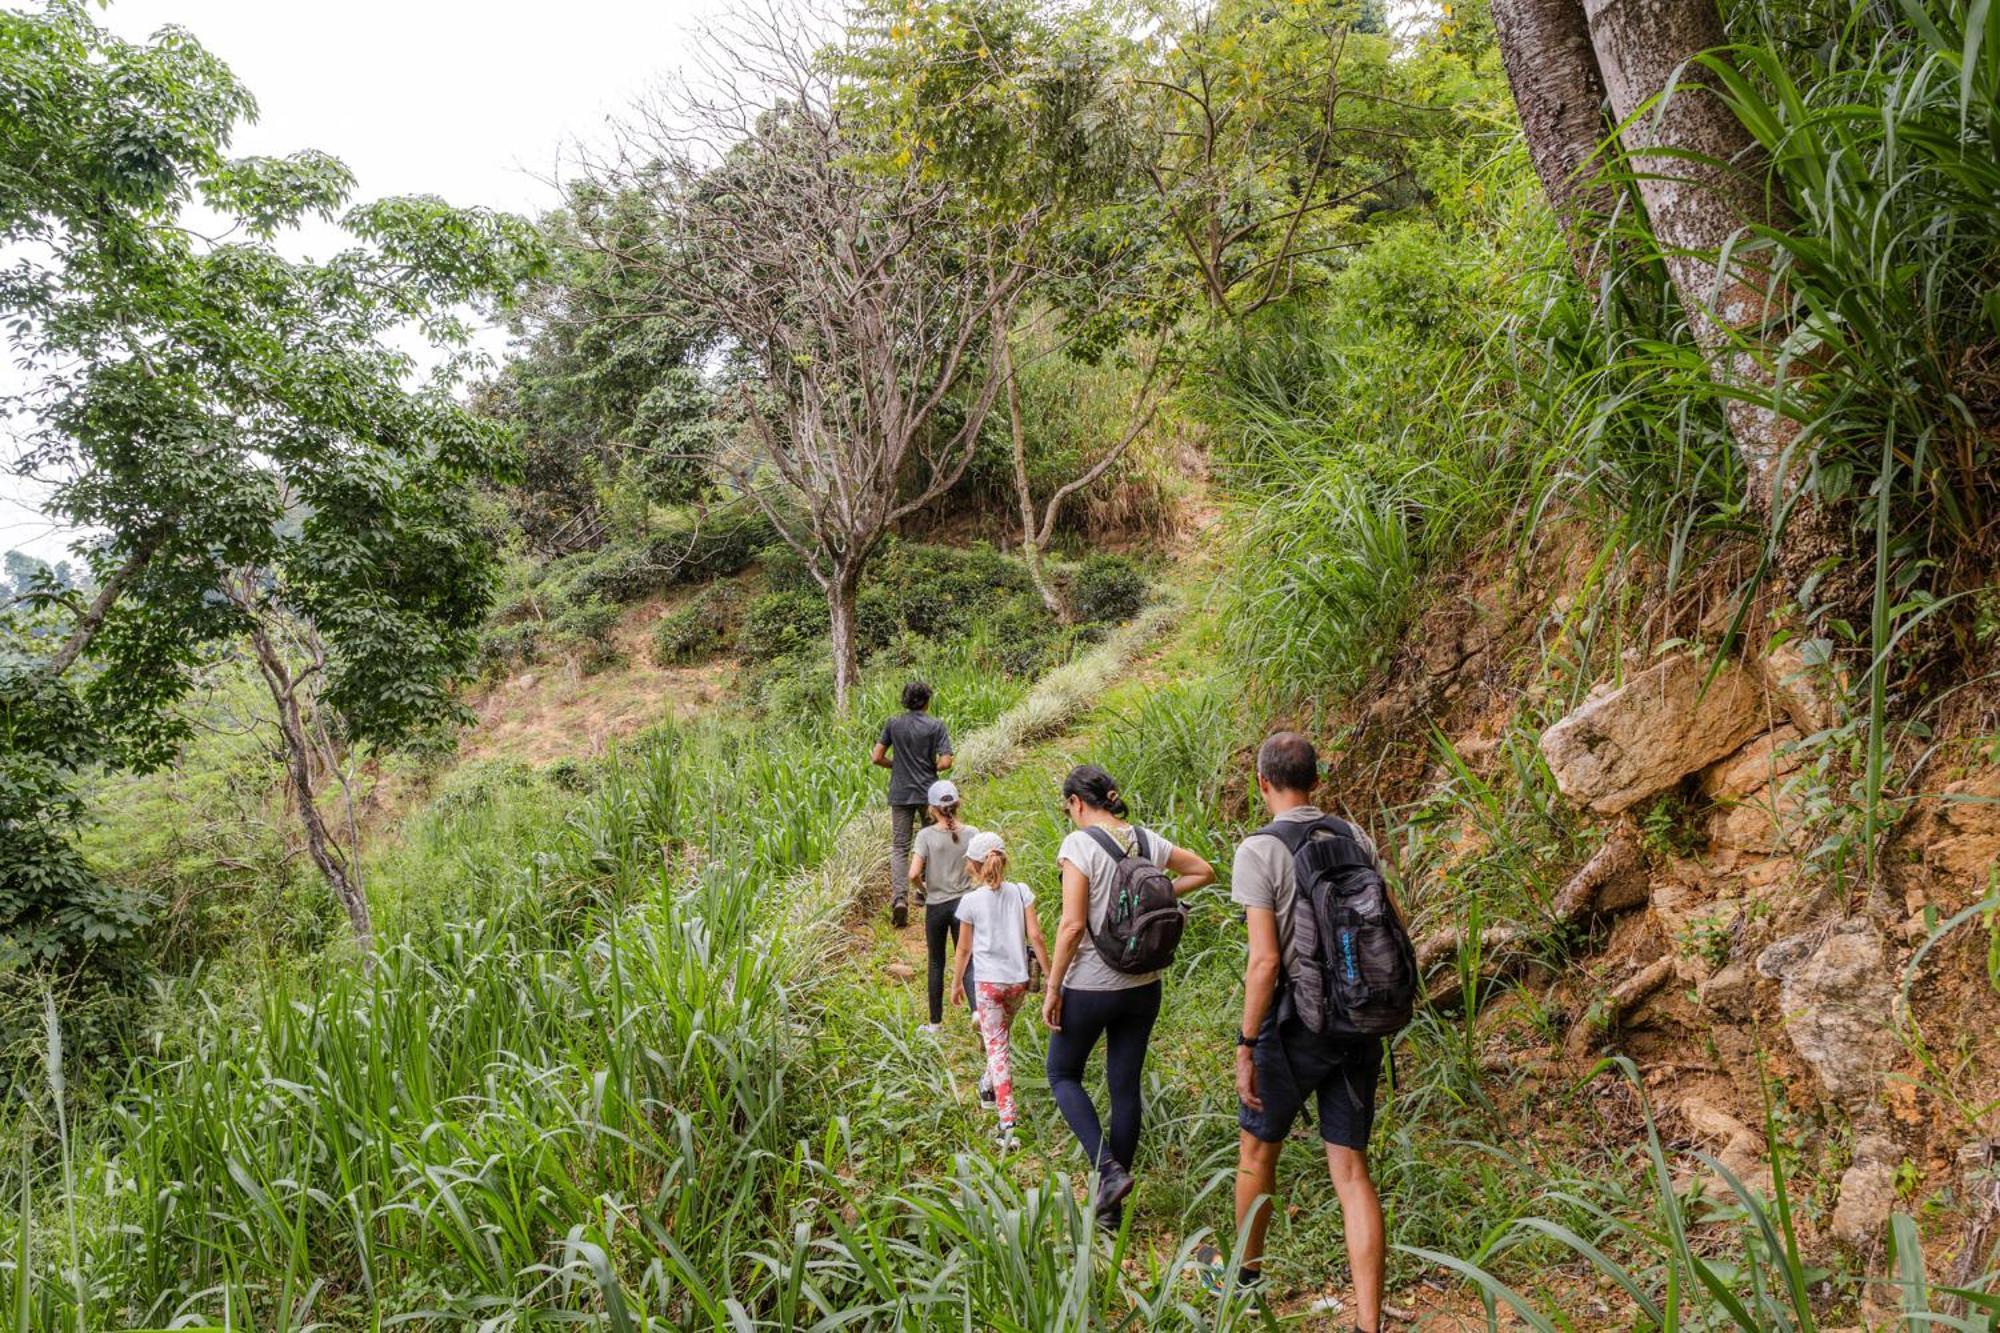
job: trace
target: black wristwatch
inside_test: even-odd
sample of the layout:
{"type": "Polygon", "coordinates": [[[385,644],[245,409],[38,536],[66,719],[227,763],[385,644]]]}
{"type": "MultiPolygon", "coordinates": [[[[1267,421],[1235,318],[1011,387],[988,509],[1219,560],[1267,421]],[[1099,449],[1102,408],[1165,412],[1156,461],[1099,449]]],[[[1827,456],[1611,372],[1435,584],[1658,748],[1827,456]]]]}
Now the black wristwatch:
{"type": "Polygon", "coordinates": [[[1238,1048],[1249,1047],[1254,1047],[1257,1043],[1257,1037],[1246,1037],[1239,1031],[1236,1035],[1236,1044],[1238,1048]]]}

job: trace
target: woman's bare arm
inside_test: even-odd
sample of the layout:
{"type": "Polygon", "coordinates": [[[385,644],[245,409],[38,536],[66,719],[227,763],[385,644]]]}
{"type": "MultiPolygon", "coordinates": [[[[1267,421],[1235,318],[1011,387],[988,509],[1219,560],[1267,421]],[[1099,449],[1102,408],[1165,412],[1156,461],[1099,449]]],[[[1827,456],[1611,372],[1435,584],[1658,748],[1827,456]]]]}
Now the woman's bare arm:
{"type": "Polygon", "coordinates": [[[1213,867],[1203,858],[1184,847],[1176,847],[1169,857],[1165,868],[1175,875],[1174,888],[1177,896],[1184,896],[1214,882],[1215,874],[1213,867]]]}

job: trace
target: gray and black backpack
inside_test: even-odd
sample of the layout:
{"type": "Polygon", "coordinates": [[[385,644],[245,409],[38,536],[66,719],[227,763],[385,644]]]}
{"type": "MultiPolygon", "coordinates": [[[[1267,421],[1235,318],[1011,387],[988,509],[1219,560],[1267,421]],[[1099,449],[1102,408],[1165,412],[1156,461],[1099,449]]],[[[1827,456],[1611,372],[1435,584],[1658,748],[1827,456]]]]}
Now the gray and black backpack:
{"type": "Polygon", "coordinates": [[[1376,861],[1355,828],[1338,818],[1325,817],[1315,821],[1277,820],[1258,832],[1278,838],[1292,854],[1296,887],[1290,917],[1296,946],[1284,976],[1295,1012],[1310,1032],[1335,1036],[1391,1036],[1413,1019],[1418,990],[1416,956],[1410,936],[1391,903],[1376,861]]]}
{"type": "Polygon", "coordinates": [[[1147,855],[1146,831],[1133,825],[1134,851],[1130,854],[1103,828],[1091,826],[1086,832],[1103,847],[1115,865],[1108,887],[1110,899],[1102,926],[1093,921],[1089,930],[1099,956],[1113,969],[1126,974],[1141,974],[1163,969],[1170,964],[1186,926],[1187,912],[1174,890],[1172,876],[1147,855]]]}

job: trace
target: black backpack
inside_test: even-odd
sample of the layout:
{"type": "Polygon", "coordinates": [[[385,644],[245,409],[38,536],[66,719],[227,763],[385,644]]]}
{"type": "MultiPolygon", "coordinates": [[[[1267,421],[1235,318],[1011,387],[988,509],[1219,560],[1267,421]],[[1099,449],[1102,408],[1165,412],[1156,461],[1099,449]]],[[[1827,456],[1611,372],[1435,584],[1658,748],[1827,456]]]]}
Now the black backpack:
{"type": "Polygon", "coordinates": [[[1135,854],[1128,854],[1106,830],[1093,826],[1086,830],[1109,854],[1115,866],[1108,886],[1110,901],[1101,926],[1093,922],[1089,930],[1098,955],[1113,969],[1126,974],[1141,974],[1163,969],[1170,964],[1186,926],[1187,912],[1174,891],[1172,876],[1146,856],[1145,830],[1133,826],[1135,854]]]}
{"type": "Polygon", "coordinates": [[[1352,826],[1337,818],[1327,817],[1314,821],[1276,820],[1259,832],[1278,838],[1292,854],[1296,887],[1290,918],[1296,947],[1285,977],[1295,1012],[1309,1031],[1323,1035],[1389,1036],[1410,1024],[1418,993],[1416,957],[1411,938],[1392,905],[1375,859],[1352,826]]]}

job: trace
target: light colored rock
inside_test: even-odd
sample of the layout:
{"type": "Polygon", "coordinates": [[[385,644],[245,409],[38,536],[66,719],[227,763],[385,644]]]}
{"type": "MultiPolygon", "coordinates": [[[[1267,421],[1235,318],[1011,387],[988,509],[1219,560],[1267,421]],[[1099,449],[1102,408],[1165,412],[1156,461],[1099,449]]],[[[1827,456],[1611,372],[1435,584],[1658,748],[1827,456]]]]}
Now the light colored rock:
{"type": "Polygon", "coordinates": [[[1796,833],[1802,821],[1804,803],[1793,794],[1781,793],[1772,798],[1756,797],[1717,809],[1708,818],[1706,831],[1711,851],[1717,853],[1748,853],[1761,857],[1795,851],[1796,833]]]}
{"type": "Polygon", "coordinates": [[[889,963],[884,968],[885,974],[898,981],[909,981],[914,975],[914,970],[909,964],[898,961],[889,963]]]}
{"type": "MultiPolygon", "coordinates": [[[[1682,1116],[1695,1136],[1711,1148],[1717,1161],[1747,1189],[1768,1194],[1772,1185],[1771,1174],[1763,1159],[1764,1141],[1761,1135],[1739,1119],[1697,1096],[1688,1096],[1679,1105],[1682,1116]]],[[[1730,1192],[1727,1182],[1717,1175],[1714,1182],[1718,1190],[1725,1194],[1730,1192]]]]}
{"type": "Polygon", "coordinates": [[[1800,794],[1792,790],[1788,779],[1800,769],[1802,760],[1796,748],[1801,736],[1790,724],[1755,738],[1727,758],[1703,771],[1701,789],[1719,803],[1709,818],[1706,831],[1712,851],[1719,853],[1748,852],[1763,857],[1787,850],[1805,805],[1800,794]]]}
{"type": "Polygon", "coordinates": [[[1771,731],[1755,737],[1727,757],[1703,771],[1700,784],[1704,794],[1718,800],[1736,801],[1774,791],[1783,779],[1800,770],[1803,757],[1799,749],[1801,734],[1794,725],[1784,724],[1771,731]]]}
{"type": "Polygon", "coordinates": [[[1625,911],[1645,905],[1650,895],[1650,880],[1642,873],[1622,876],[1606,882],[1597,895],[1596,910],[1607,915],[1625,911]]]}
{"type": "Polygon", "coordinates": [[[1770,649],[1757,662],[1758,673],[1775,701],[1803,735],[1810,735],[1833,728],[1840,719],[1840,688],[1827,667],[1808,666],[1804,660],[1799,640],[1788,640],[1770,649]]]}
{"type": "Polygon", "coordinates": [[[1924,853],[1931,871],[1972,891],[1974,896],[1985,888],[1996,864],[2000,862],[2000,767],[1948,785],[1940,801],[1924,853]]]}
{"type": "Polygon", "coordinates": [[[1890,1027],[1895,995],[1882,936],[1866,917],[1855,917],[1778,941],[1758,955],[1757,971],[1780,981],[1780,1003],[1787,1035],[1803,1060],[1815,1071],[1830,1097],[1850,1110],[1865,1107],[1878,1091],[1883,1073],[1897,1060],[1898,1045],[1890,1027]]]}
{"type": "Polygon", "coordinates": [[[1610,997],[1615,1012],[1622,1017],[1630,1012],[1660,989],[1674,974],[1674,960],[1670,957],[1657,959],[1615,987],[1610,997]]]}
{"type": "Polygon", "coordinates": [[[1544,732],[1540,746],[1560,789],[1567,798],[1602,814],[1615,814],[1671,787],[1681,779],[1732,753],[1763,728],[1763,699],[1754,676],[1733,663],[1725,663],[1709,683],[1706,664],[1691,654],[1677,652],[1619,688],[1593,698],[1544,732]]]}
{"type": "Polygon", "coordinates": [[[1745,1123],[1703,1099],[1691,1096],[1681,1102],[1680,1111],[1690,1128],[1697,1136],[1714,1141],[1718,1145],[1726,1146],[1740,1139],[1756,1141],[1757,1137],[1745,1123]]]}
{"type": "Polygon", "coordinates": [[[1895,1147],[1885,1135],[1864,1134],[1857,1139],[1855,1160],[1842,1175],[1837,1202],[1831,1217],[1831,1229],[1836,1238],[1854,1248],[1865,1248],[1880,1243],[1895,1199],[1895,1147]]]}
{"type": "Polygon", "coordinates": [[[1700,984],[1697,991],[1698,997],[1704,1007],[1733,1020],[1743,1020],[1749,1016],[1756,978],[1743,962],[1730,962],[1700,984]]]}
{"type": "Polygon", "coordinates": [[[1578,925],[1594,913],[1609,915],[1645,904],[1650,895],[1650,880],[1643,851],[1629,826],[1621,824],[1582,868],[1559,891],[1551,907],[1558,923],[1578,925]]]}

